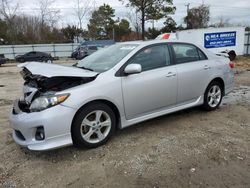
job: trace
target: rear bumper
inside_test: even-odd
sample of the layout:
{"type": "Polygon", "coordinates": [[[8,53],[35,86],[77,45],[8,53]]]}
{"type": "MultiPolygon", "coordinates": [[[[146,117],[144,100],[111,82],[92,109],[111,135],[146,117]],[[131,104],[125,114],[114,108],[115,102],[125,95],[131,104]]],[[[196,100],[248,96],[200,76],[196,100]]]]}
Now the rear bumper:
{"type": "Polygon", "coordinates": [[[27,113],[21,112],[17,114],[10,113],[10,124],[13,129],[13,138],[16,143],[22,146],[27,147],[31,150],[37,150],[39,151],[44,150],[48,150],[57,148],[72,144],[71,131],[71,124],[74,116],[77,111],[73,109],[62,105],[58,105],[40,112],[27,113]],[[44,140],[37,140],[35,136],[38,127],[43,127],[44,129],[45,136],[44,140]]]}

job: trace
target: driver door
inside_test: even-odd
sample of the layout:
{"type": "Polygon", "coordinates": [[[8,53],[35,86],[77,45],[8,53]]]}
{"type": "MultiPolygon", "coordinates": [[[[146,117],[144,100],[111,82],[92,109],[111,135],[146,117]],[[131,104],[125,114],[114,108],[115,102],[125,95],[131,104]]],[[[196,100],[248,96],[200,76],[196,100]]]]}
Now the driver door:
{"type": "Polygon", "coordinates": [[[128,64],[140,64],[142,67],[142,72],[138,74],[133,74],[122,77],[122,85],[124,105],[126,118],[131,119],[151,113],[176,104],[177,90],[177,79],[175,65],[171,65],[170,55],[168,47],[165,43],[161,45],[156,45],[147,47],[143,49],[130,59],[128,64]]]}

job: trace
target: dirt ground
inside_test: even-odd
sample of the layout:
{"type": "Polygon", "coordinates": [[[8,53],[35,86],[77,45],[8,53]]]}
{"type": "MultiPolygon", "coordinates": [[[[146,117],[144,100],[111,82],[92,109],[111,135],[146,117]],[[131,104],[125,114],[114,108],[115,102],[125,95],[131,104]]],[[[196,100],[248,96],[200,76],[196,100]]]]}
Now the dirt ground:
{"type": "MultiPolygon", "coordinates": [[[[115,136],[105,145],[96,149],[84,150],[68,147],[46,152],[36,152],[21,148],[13,142],[8,120],[13,100],[20,96],[23,81],[15,64],[7,64],[0,67],[0,187],[127,187],[221,187],[250,187],[250,58],[241,58],[237,61],[236,76],[236,86],[234,92],[225,97],[220,108],[212,112],[205,112],[197,108],[190,109],[144,122],[117,132],[115,136]]],[[[57,63],[71,64],[74,62],[65,60],[57,63]]]]}

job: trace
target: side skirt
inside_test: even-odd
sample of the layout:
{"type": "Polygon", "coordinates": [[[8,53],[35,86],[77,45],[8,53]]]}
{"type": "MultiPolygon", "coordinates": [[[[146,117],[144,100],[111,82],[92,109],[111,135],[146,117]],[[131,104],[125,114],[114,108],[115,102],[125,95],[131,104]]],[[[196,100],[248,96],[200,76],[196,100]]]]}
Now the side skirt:
{"type": "Polygon", "coordinates": [[[143,115],[139,117],[137,117],[133,119],[127,120],[125,116],[121,117],[121,124],[120,128],[122,129],[127,127],[138,123],[141,122],[151,119],[168,114],[179,111],[185,109],[201,105],[202,103],[203,105],[204,98],[205,97],[201,96],[199,98],[194,101],[193,99],[192,102],[187,103],[176,106],[166,108],[162,109],[159,110],[149,114],[143,115]]]}

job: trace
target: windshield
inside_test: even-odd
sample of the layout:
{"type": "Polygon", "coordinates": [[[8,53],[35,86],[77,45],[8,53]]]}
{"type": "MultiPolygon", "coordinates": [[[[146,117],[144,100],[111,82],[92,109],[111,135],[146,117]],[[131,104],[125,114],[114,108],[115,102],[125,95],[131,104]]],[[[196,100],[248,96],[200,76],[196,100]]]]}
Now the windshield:
{"type": "Polygon", "coordinates": [[[135,48],[139,45],[136,44],[117,44],[101,49],[94,53],[88,56],[82,60],[77,63],[76,66],[80,68],[83,68],[95,71],[96,72],[103,72],[108,70],[115,66],[120,61],[135,48]]]}

